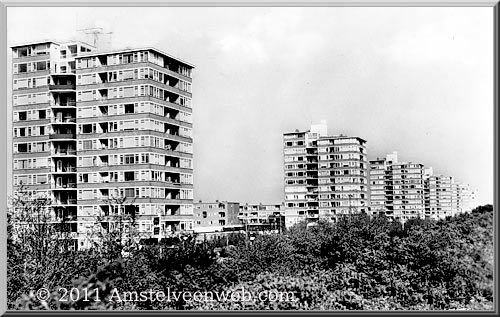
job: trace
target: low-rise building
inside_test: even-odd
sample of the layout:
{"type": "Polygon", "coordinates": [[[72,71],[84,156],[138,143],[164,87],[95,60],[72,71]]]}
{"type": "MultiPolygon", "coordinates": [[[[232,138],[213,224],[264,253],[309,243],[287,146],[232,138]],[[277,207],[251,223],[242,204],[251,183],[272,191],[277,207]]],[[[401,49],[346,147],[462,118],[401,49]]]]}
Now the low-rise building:
{"type": "Polygon", "coordinates": [[[270,232],[281,233],[285,228],[285,215],[284,204],[267,205],[259,203],[260,204],[248,204],[240,205],[239,219],[244,226],[245,231],[270,232]]]}
{"type": "Polygon", "coordinates": [[[242,226],[238,217],[239,216],[240,204],[237,202],[220,201],[216,200],[215,202],[203,202],[201,201],[194,203],[194,231],[197,233],[210,233],[228,231],[235,231],[242,229],[242,226]]]}

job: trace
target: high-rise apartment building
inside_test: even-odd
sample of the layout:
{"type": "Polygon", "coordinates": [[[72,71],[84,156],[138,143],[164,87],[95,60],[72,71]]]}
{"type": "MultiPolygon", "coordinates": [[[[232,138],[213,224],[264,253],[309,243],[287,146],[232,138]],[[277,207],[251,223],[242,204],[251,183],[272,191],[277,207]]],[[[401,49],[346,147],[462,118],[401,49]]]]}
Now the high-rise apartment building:
{"type": "Polygon", "coordinates": [[[470,188],[468,184],[460,183],[461,182],[452,183],[452,189],[451,187],[452,195],[451,199],[452,209],[452,216],[456,215],[457,213],[461,213],[470,211],[476,206],[473,206],[475,194],[470,188]]]}
{"type": "Polygon", "coordinates": [[[426,182],[426,190],[428,198],[427,212],[431,219],[442,219],[450,216],[454,216],[460,213],[469,212],[475,207],[475,191],[471,189],[469,185],[455,181],[453,177],[438,175],[430,175],[426,182]]]}
{"type": "Polygon", "coordinates": [[[441,175],[430,175],[426,181],[426,190],[428,193],[428,200],[427,214],[430,218],[437,219],[441,219],[454,214],[452,211],[453,185],[454,181],[452,177],[445,176],[441,175]]]}
{"type": "Polygon", "coordinates": [[[335,221],[339,216],[368,211],[368,173],[365,140],[358,137],[340,136],[328,136],[326,123],[324,121],[320,124],[311,126],[310,130],[285,133],[283,140],[284,149],[285,195],[285,204],[286,226],[289,227],[301,221],[314,222],[321,218],[335,221]]]}
{"type": "Polygon", "coordinates": [[[42,42],[13,46],[13,141],[14,187],[23,182],[31,192],[47,192],[52,200],[52,208],[58,215],[66,218],[75,239],[75,247],[84,248],[88,246],[88,231],[92,230],[97,216],[110,216],[122,214],[133,214],[137,216],[137,229],[146,236],[158,238],[193,229],[193,163],[191,105],[192,65],[154,48],[128,49],[102,53],[89,45],[80,42],[70,43],[42,42]]]}
{"type": "Polygon", "coordinates": [[[425,210],[424,175],[425,172],[423,164],[408,162],[398,162],[397,152],[387,155],[385,159],[370,160],[370,208],[372,214],[385,214],[390,217],[397,220],[404,221],[414,218],[424,218],[425,210]]]}
{"type": "Polygon", "coordinates": [[[370,160],[370,206],[371,214],[384,214],[394,219],[404,222],[412,218],[431,219],[441,219],[447,216],[453,216],[458,213],[470,211],[473,207],[473,194],[468,185],[455,182],[452,176],[434,175],[432,167],[426,168],[423,164],[408,162],[398,162],[397,153],[395,152],[384,157],[370,160]]]}

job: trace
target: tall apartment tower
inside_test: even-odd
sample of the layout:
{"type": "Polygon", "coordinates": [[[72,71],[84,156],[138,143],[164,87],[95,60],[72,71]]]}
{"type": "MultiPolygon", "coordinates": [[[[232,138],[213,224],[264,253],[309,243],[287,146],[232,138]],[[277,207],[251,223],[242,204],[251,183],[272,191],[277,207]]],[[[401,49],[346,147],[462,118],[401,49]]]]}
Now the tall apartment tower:
{"type": "Polygon", "coordinates": [[[403,222],[413,218],[425,218],[425,202],[424,181],[425,169],[423,164],[408,162],[398,162],[397,152],[388,155],[383,159],[370,160],[370,208],[372,214],[385,214],[389,217],[403,222]]]}
{"type": "Polygon", "coordinates": [[[320,124],[311,126],[310,131],[297,131],[284,134],[284,179],[286,227],[290,227],[301,221],[314,222],[321,218],[336,221],[340,215],[348,215],[352,213],[367,212],[368,208],[368,194],[366,141],[358,137],[338,136],[328,136],[326,123],[324,121],[320,124]]]}
{"type": "Polygon", "coordinates": [[[454,213],[452,209],[452,200],[453,194],[452,194],[454,179],[451,177],[440,175],[431,175],[428,179],[426,183],[426,189],[428,192],[429,201],[428,206],[428,214],[430,214],[430,218],[437,219],[442,219],[448,216],[452,216],[454,213]]]}
{"type": "Polygon", "coordinates": [[[472,190],[469,185],[460,182],[456,182],[453,177],[438,175],[430,175],[426,182],[426,188],[428,199],[428,204],[427,209],[432,219],[442,219],[450,216],[454,216],[460,213],[469,212],[476,206],[474,205],[475,191],[472,190]]]}
{"type": "Polygon", "coordinates": [[[70,220],[70,230],[73,234],[76,248],[86,248],[89,242],[87,232],[93,227],[97,215],[136,214],[138,230],[148,237],[161,238],[183,231],[191,231],[193,226],[193,169],[191,87],[193,66],[154,48],[128,49],[101,53],[85,43],[70,43],[42,42],[13,47],[14,187],[21,182],[27,185],[29,190],[48,192],[52,200],[52,207],[57,214],[70,220]],[[128,198],[125,204],[117,202],[124,198],[128,198]]]}
{"type": "Polygon", "coordinates": [[[455,214],[471,211],[473,207],[474,192],[470,188],[468,184],[460,183],[461,182],[456,182],[451,185],[452,198],[451,196],[451,204],[452,216],[457,215],[455,214]]]}

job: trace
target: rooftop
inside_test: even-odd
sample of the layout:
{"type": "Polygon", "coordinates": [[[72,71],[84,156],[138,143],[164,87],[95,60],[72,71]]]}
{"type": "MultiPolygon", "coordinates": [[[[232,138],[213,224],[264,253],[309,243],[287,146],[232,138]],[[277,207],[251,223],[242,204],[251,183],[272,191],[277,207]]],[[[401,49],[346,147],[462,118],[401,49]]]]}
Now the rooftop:
{"type": "Polygon", "coordinates": [[[128,48],[119,49],[115,50],[101,51],[98,50],[90,52],[83,53],[79,56],[77,58],[92,56],[104,55],[120,53],[129,52],[141,51],[148,50],[154,51],[169,58],[174,59],[184,64],[193,68],[195,68],[195,65],[194,65],[174,56],[171,55],[159,49],[152,47],[144,47],[132,48],[126,47],[128,48]]]}
{"type": "Polygon", "coordinates": [[[43,39],[43,40],[38,41],[26,42],[9,46],[12,48],[35,45],[44,44],[50,43],[58,45],[70,44],[74,44],[78,43],[83,44],[87,46],[94,47],[94,46],[85,42],[77,40],[70,40],[59,42],[61,41],[56,41],[43,39]]]}

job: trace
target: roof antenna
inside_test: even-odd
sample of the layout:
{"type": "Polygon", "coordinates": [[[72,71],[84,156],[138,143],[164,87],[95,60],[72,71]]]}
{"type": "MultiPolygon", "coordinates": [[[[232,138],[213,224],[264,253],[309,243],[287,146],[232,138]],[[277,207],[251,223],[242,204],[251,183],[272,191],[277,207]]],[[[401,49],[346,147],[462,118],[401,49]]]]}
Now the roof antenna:
{"type": "Polygon", "coordinates": [[[103,28],[99,27],[94,27],[96,28],[89,28],[77,30],[78,32],[82,32],[88,35],[92,35],[93,37],[93,44],[94,48],[97,48],[97,42],[100,36],[100,35],[109,34],[113,34],[113,32],[109,32],[105,33],[103,32],[103,28]]]}

